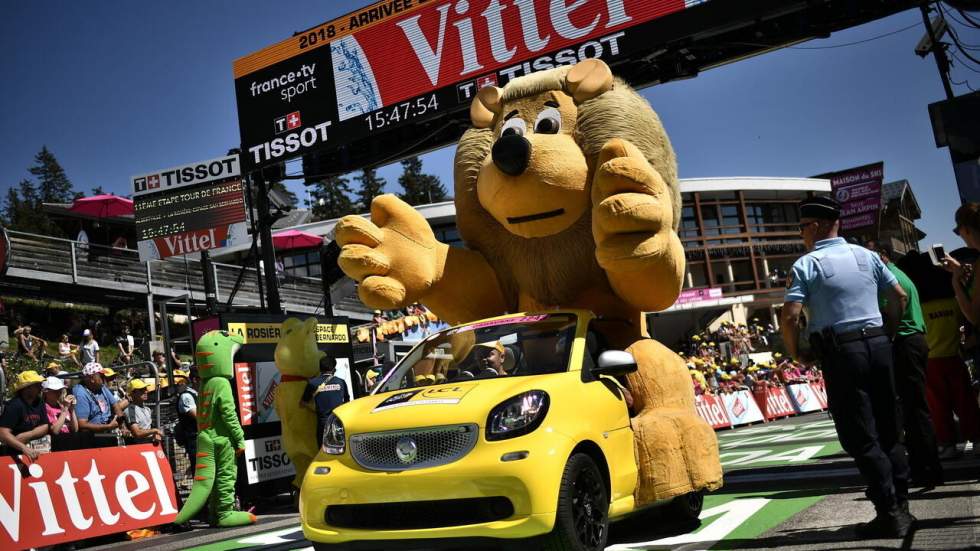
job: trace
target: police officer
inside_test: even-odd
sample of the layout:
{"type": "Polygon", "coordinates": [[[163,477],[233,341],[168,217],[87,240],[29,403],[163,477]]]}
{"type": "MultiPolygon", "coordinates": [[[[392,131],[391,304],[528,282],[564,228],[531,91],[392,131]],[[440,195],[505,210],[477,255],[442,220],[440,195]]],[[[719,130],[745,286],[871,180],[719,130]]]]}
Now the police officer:
{"type": "Polygon", "coordinates": [[[309,380],[306,388],[301,398],[301,404],[307,407],[314,407],[317,414],[317,431],[316,435],[318,446],[322,438],[326,421],[336,407],[348,401],[348,389],[346,381],[335,376],[336,368],[336,358],[324,357],[320,361],[320,375],[309,380]]]}
{"type": "Polygon", "coordinates": [[[792,357],[798,358],[800,317],[804,304],[808,309],[807,332],[812,348],[820,358],[826,382],[830,409],[841,445],[855,460],[869,487],[867,493],[878,513],[871,522],[860,524],[857,529],[858,536],[864,538],[904,537],[916,520],[908,511],[908,466],[900,434],[901,428],[893,374],[891,342],[884,329],[878,301],[879,292],[902,307],[897,311],[905,311],[907,295],[877,255],[838,236],[840,205],[831,198],[813,197],[800,204],[800,230],[808,252],[794,263],[788,280],[782,314],[783,334],[786,347],[792,357]]]}

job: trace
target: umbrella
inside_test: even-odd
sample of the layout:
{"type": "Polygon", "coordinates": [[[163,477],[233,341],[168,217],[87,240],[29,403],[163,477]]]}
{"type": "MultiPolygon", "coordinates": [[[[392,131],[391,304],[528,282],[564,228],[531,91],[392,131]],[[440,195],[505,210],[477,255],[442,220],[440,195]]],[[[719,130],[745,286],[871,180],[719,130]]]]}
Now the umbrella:
{"type": "Polygon", "coordinates": [[[106,194],[89,197],[85,197],[76,199],[68,210],[71,212],[98,218],[110,218],[134,214],[133,201],[124,197],[106,194]]]}
{"type": "Polygon", "coordinates": [[[287,230],[273,235],[273,242],[274,248],[278,251],[315,247],[321,245],[323,241],[320,236],[297,230],[287,230]]]}

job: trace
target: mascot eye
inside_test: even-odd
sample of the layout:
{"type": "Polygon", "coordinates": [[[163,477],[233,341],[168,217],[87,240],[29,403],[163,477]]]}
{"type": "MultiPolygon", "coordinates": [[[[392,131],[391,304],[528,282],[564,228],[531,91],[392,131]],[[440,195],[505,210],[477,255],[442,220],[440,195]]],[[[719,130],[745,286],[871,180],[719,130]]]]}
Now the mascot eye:
{"type": "Polygon", "coordinates": [[[535,133],[548,134],[555,134],[559,132],[561,128],[561,113],[555,108],[551,107],[540,112],[536,120],[534,129],[535,133]]]}
{"type": "Polygon", "coordinates": [[[514,117],[506,121],[502,127],[501,132],[501,136],[505,136],[515,134],[523,137],[526,133],[526,124],[524,120],[518,117],[514,117]]]}

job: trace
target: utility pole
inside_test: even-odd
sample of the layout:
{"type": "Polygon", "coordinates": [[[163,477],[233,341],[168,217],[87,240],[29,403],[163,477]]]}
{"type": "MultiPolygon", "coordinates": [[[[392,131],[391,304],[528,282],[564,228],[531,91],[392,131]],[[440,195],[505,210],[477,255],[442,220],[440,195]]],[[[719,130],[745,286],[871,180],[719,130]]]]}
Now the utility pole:
{"type": "Polygon", "coordinates": [[[217,312],[217,299],[215,285],[215,281],[213,272],[214,268],[211,259],[209,250],[206,249],[201,251],[200,257],[204,280],[203,279],[205,293],[206,305],[206,311],[208,316],[214,316],[217,312]]]}
{"type": "Polygon", "coordinates": [[[931,42],[931,49],[934,56],[947,99],[953,99],[954,95],[949,78],[949,62],[945,52],[936,35],[929,17],[929,9],[927,5],[922,5],[920,9],[927,34],[931,42]]]}
{"type": "Polygon", "coordinates": [[[272,223],[268,195],[268,189],[263,172],[260,168],[252,173],[252,178],[256,188],[256,201],[258,226],[263,263],[264,267],[263,272],[265,281],[267,310],[270,314],[281,315],[282,311],[275,266],[276,265],[271,228],[272,223]]]}

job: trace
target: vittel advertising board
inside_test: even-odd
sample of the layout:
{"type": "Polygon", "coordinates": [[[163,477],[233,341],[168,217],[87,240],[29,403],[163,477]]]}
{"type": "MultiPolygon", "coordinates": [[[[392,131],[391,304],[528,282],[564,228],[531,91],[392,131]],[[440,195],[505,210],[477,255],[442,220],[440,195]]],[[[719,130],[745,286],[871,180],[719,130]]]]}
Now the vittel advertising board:
{"type": "Polygon", "coordinates": [[[376,136],[394,128],[431,119],[468,107],[477,90],[486,85],[502,86],[513,78],[590,58],[600,58],[611,64],[650,45],[647,24],[707,0],[386,0],[328,22],[235,61],[233,68],[245,169],[282,161],[317,149],[336,148],[376,136]]]}

